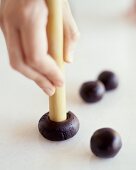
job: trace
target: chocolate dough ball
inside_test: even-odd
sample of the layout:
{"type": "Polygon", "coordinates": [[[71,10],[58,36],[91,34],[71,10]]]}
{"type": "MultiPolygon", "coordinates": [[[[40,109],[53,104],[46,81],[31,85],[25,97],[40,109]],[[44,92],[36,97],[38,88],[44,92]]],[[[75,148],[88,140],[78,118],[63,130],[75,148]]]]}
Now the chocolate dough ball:
{"type": "Polygon", "coordinates": [[[119,83],[118,84],[118,79],[115,73],[114,73],[110,71],[104,71],[98,76],[98,80],[102,82],[104,85],[106,90],[108,91],[113,90],[117,88],[119,83]]]}
{"type": "Polygon", "coordinates": [[[103,98],[105,92],[105,88],[103,84],[99,81],[88,81],[90,82],[86,82],[81,86],[80,91],[80,95],[85,102],[89,103],[93,103],[97,102],[102,99],[102,96],[103,98]]]}
{"type": "Polygon", "coordinates": [[[44,114],[40,120],[38,126],[39,131],[42,135],[45,138],[52,141],[62,141],[72,138],[74,136],[75,136],[79,129],[79,125],[80,126],[78,118],[70,111],[67,114],[67,119],[65,121],[59,122],[55,122],[51,120],[50,121],[49,114],[49,113],[44,114]]]}
{"type": "Polygon", "coordinates": [[[104,128],[97,130],[93,135],[91,138],[90,142],[90,146],[92,151],[97,157],[104,158],[111,158],[117,155],[117,154],[120,150],[122,146],[122,143],[120,135],[114,130],[110,128],[104,128]]]}

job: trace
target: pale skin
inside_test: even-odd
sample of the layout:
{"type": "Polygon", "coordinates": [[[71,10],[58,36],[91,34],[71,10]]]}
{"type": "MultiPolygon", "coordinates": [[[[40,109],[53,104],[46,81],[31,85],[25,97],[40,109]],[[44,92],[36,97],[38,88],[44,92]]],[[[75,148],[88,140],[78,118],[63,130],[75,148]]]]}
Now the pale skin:
{"type": "Polygon", "coordinates": [[[128,10],[127,17],[128,17],[133,20],[136,20],[136,0],[132,0],[134,1],[133,4],[133,5],[129,11],[128,10]]]}
{"type": "MultiPolygon", "coordinates": [[[[6,41],[9,57],[10,64],[12,68],[18,71],[28,78],[34,81],[47,95],[52,96],[55,92],[55,88],[63,86],[64,80],[63,76],[59,68],[56,63],[53,59],[48,53],[48,41],[46,32],[46,28],[48,20],[48,14],[49,12],[45,0],[1,0],[0,11],[0,26],[3,32],[6,41]]],[[[76,43],[79,36],[79,32],[74,20],[67,0],[63,0],[63,14],[64,36],[64,61],[68,63],[72,62],[73,59],[71,54],[73,53],[74,47],[76,43]]]]}

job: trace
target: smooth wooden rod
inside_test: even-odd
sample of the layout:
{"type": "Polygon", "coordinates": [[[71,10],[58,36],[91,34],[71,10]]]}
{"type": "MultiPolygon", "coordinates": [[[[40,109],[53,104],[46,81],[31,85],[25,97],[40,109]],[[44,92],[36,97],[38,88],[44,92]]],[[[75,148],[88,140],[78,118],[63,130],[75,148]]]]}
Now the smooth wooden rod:
{"type": "MultiPolygon", "coordinates": [[[[47,29],[48,41],[49,53],[54,59],[60,68],[64,75],[64,69],[63,50],[63,26],[62,1],[64,0],[46,0],[46,2],[48,6],[49,13],[48,20],[47,29]]],[[[67,119],[66,109],[65,84],[64,86],[60,88],[56,88],[56,90],[55,94],[51,97],[49,97],[49,117],[52,121],[59,122],[63,121],[67,119]]]]}

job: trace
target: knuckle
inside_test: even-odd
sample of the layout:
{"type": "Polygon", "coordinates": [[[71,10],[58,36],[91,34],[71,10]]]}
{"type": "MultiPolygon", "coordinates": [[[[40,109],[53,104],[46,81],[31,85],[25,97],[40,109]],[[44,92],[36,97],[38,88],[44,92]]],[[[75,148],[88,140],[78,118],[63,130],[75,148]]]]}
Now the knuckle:
{"type": "Polygon", "coordinates": [[[21,72],[21,65],[20,64],[16,62],[11,60],[10,63],[10,64],[13,69],[21,72]]]}
{"type": "Polygon", "coordinates": [[[18,65],[15,61],[14,63],[11,59],[10,63],[11,67],[15,70],[18,70],[18,65]]]}
{"type": "Polygon", "coordinates": [[[18,9],[14,15],[15,15],[16,21],[20,24],[21,23],[25,23],[23,24],[28,23],[29,23],[33,17],[33,13],[34,13],[30,7],[32,6],[28,5],[27,6],[23,6],[18,9]]]}
{"type": "Polygon", "coordinates": [[[38,57],[34,55],[32,55],[34,56],[28,59],[27,60],[27,64],[35,67],[39,67],[41,62],[39,57],[38,57]]]}
{"type": "Polygon", "coordinates": [[[71,34],[71,40],[73,41],[77,41],[79,39],[80,35],[79,31],[72,31],[71,34]]]}
{"type": "Polygon", "coordinates": [[[11,24],[16,23],[21,24],[19,23],[25,21],[30,18],[29,16],[28,18],[29,13],[28,15],[28,10],[27,10],[24,8],[19,8],[21,9],[17,9],[16,11],[12,9],[11,10],[7,9],[3,10],[2,17],[3,22],[6,23],[13,23],[11,24]]]}
{"type": "Polygon", "coordinates": [[[32,5],[28,5],[26,6],[20,10],[19,15],[20,13],[19,17],[20,15],[20,20],[25,23],[30,24],[37,23],[35,22],[40,22],[42,19],[43,18],[48,15],[48,11],[47,10],[43,10],[39,8],[38,9],[38,5],[33,7],[32,9],[32,5]]]}
{"type": "Polygon", "coordinates": [[[47,85],[47,82],[45,85],[45,82],[42,78],[36,77],[34,81],[35,81],[38,86],[43,89],[45,89],[47,85]]]}
{"type": "Polygon", "coordinates": [[[43,10],[41,7],[41,6],[35,3],[36,4],[30,4],[33,2],[29,2],[25,5],[19,6],[19,8],[17,9],[5,7],[1,12],[0,10],[0,24],[4,22],[5,23],[16,23],[21,24],[19,23],[29,24],[37,22],[48,15],[48,8],[47,10],[45,5],[43,10]]]}
{"type": "Polygon", "coordinates": [[[43,88],[43,84],[44,84],[42,80],[37,77],[37,79],[36,77],[34,81],[38,84],[36,85],[38,85],[42,88],[43,88]]]}
{"type": "Polygon", "coordinates": [[[78,41],[79,37],[80,37],[80,33],[77,28],[69,27],[66,31],[65,36],[67,37],[65,38],[69,40],[67,41],[73,41],[74,42],[78,41]]]}
{"type": "Polygon", "coordinates": [[[30,20],[29,14],[30,16],[29,11],[27,8],[24,8],[20,10],[20,15],[19,13],[20,20],[21,22],[25,22],[29,20],[30,20]]]}

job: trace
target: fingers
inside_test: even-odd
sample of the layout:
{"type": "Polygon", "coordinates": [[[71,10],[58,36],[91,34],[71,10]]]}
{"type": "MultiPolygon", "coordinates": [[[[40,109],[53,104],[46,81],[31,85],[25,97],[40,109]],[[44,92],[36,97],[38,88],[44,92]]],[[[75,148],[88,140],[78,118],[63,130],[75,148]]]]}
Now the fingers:
{"type": "Polygon", "coordinates": [[[23,56],[23,52],[21,46],[19,34],[17,31],[18,30],[11,29],[11,26],[10,28],[10,32],[8,31],[6,31],[7,35],[6,41],[7,41],[8,50],[10,58],[10,63],[13,68],[21,73],[30,79],[36,82],[37,85],[39,85],[39,87],[43,89],[44,93],[45,92],[50,96],[52,96],[53,95],[55,91],[55,87],[54,86],[47,78],[30,67],[25,64],[24,61],[23,56]]]}
{"type": "MultiPolygon", "coordinates": [[[[4,18],[4,24],[2,23],[2,29],[6,38],[6,41],[8,48],[10,58],[10,62],[13,68],[17,70],[23,74],[27,77],[35,81],[48,95],[52,95],[55,90],[55,86],[63,86],[63,76],[55,61],[47,53],[48,49],[47,40],[45,29],[47,21],[47,9],[45,7],[45,3],[42,1],[29,1],[25,0],[21,3],[23,1],[18,1],[14,0],[14,4],[10,1],[6,3],[3,14],[4,18]],[[41,12],[45,10],[46,12],[41,12]]],[[[68,5],[68,1],[65,1],[64,14],[64,61],[69,62],[73,60],[69,57],[72,57],[71,52],[72,52],[78,37],[78,30],[75,23],[68,5]]]]}
{"type": "Polygon", "coordinates": [[[79,37],[79,33],[78,29],[71,12],[69,5],[67,0],[65,1],[64,2],[63,11],[63,15],[64,31],[64,61],[70,63],[73,61],[73,55],[75,54],[73,54],[77,41],[79,37]]]}
{"type": "Polygon", "coordinates": [[[47,77],[48,80],[53,83],[54,86],[62,86],[63,84],[63,76],[59,68],[56,63],[47,53],[48,47],[47,43],[47,39],[46,35],[45,30],[46,25],[38,22],[41,20],[39,19],[37,23],[35,22],[33,26],[32,26],[28,24],[24,26],[21,30],[21,37],[25,54],[25,62],[31,67],[40,73],[47,77]]]}
{"type": "Polygon", "coordinates": [[[9,53],[11,66],[16,70],[20,72],[29,78],[33,80],[49,95],[53,94],[56,86],[63,86],[63,76],[55,61],[46,53],[48,48],[46,34],[45,35],[46,30],[45,30],[48,17],[48,10],[46,4],[43,0],[39,1],[30,0],[30,1],[26,0],[20,1],[16,0],[10,1],[12,0],[3,0],[3,6],[1,11],[2,15],[0,13],[0,26],[2,22],[2,29],[5,36],[8,49],[9,53]]]}
{"type": "Polygon", "coordinates": [[[0,0],[0,28],[2,29],[3,18],[2,15],[2,9],[4,5],[3,6],[3,2],[4,1],[0,0]]]}

